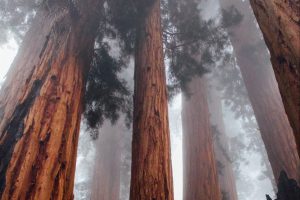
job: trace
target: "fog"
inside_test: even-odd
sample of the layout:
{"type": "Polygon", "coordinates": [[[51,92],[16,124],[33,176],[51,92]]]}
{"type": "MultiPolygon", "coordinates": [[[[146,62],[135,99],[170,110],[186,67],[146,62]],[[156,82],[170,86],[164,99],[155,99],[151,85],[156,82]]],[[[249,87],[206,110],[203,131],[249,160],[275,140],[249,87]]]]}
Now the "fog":
{"type": "MultiPolygon", "coordinates": [[[[233,175],[234,188],[236,188],[238,200],[264,200],[267,193],[274,199],[277,188],[274,183],[274,177],[260,129],[250,99],[240,68],[238,60],[239,52],[234,52],[235,46],[234,42],[230,42],[224,51],[229,52],[231,60],[225,67],[220,59],[200,78],[206,80],[207,100],[210,118],[219,113],[212,113],[216,108],[214,102],[216,97],[220,100],[221,124],[223,143],[221,149],[228,159],[233,175]]],[[[105,118],[102,125],[97,131],[97,136],[92,135],[86,120],[83,115],[81,123],[75,174],[74,200],[84,200],[95,199],[100,196],[106,200],[113,199],[128,200],[130,191],[132,126],[127,127],[125,114],[121,113],[119,119],[113,123],[105,118]],[[118,195],[114,191],[119,191],[118,195]]],[[[181,90],[169,99],[168,113],[169,117],[169,125],[171,140],[171,153],[174,196],[175,200],[183,200],[184,177],[183,138],[185,137],[182,125],[183,101],[186,93],[181,90]]],[[[0,86],[5,80],[5,76],[18,50],[18,44],[11,33],[9,40],[0,46],[0,86]]],[[[201,15],[207,20],[214,19],[220,24],[221,10],[218,0],[212,1],[204,1],[199,5],[202,11],[201,15]]],[[[129,56],[126,69],[122,69],[117,76],[127,81],[132,98],[133,93],[134,61],[133,57],[129,56]]],[[[110,54],[116,57],[121,56],[122,52],[118,45],[119,40],[106,38],[106,42],[110,45],[110,54]]],[[[211,133],[215,152],[216,155],[217,136],[211,133]]],[[[172,77],[167,71],[166,76],[170,85],[172,77]]],[[[171,62],[168,57],[165,62],[168,70],[171,62]]],[[[269,55],[263,41],[264,55],[269,55]]],[[[260,56],[256,51],[254,59],[260,60],[260,56]]],[[[267,65],[271,70],[271,63],[266,56],[267,65]]],[[[273,70],[269,78],[274,79],[273,70]]],[[[213,118],[209,126],[214,127],[213,118]]],[[[219,181],[223,174],[219,172],[219,181]]],[[[256,36],[262,41],[261,35],[256,36]]],[[[226,32],[227,36],[231,34],[226,32]]]]}

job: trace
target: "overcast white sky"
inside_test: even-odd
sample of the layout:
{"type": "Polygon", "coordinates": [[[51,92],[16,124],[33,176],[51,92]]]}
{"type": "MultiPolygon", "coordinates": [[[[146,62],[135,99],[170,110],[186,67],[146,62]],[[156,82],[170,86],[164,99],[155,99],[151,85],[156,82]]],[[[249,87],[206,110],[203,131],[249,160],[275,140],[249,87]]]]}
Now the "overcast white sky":
{"type": "Polygon", "coordinates": [[[11,64],[11,63],[17,52],[17,49],[18,47],[15,41],[14,40],[10,40],[8,43],[2,46],[1,45],[0,52],[0,85],[3,80],[11,64]]]}

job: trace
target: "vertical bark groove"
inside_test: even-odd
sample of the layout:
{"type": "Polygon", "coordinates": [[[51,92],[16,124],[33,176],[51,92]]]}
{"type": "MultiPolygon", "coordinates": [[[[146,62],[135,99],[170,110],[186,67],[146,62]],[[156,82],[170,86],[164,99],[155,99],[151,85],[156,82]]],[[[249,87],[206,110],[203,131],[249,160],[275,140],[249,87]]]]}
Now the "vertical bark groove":
{"type": "Polygon", "coordinates": [[[72,199],[77,146],[83,95],[85,83],[85,76],[89,68],[96,33],[94,29],[100,7],[101,1],[90,0],[85,2],[90,11],[81,9],[81,17],[75,22],[71,17],[64,1],[60,1],[52,7],[51,12],[41,9],[28,32],[7,76],[5,83],[1,89],[0,102],[2,113],[0,124],[0,200],[29,199],[72,199]]]}
{"type": "Polygon", "coordinates": [[[151,5],[147,5],[147,9],[140,9],[141,17],[140,25],[138,29],[136,48],[135,71],[134,115],[133,122],[132,160],[131,186],[130,199],[135,200],[173,200],[172,172],[171,165],[169,127],[168,118],[166,82],[163,58],[163,53],[161,29],[160,8],[160,0],[153,0],[151,5]]]}
{"type": "Polygon", "coordinates": [[[291,125],[293,129],[298,149],[298,153],[300,156],[300,79],[300,5],[300,1],[288,0],[250,0],[250,2],[259,25],[271,55],[271,60],[285,109],[291,125]]]}

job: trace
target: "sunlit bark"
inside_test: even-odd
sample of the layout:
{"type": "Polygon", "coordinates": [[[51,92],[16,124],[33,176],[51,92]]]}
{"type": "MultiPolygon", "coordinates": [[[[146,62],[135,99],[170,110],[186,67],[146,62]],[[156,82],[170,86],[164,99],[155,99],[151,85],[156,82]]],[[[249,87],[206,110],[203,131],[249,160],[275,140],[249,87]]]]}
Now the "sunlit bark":
{"type": "Polygon", "coordinates": [[[85,78],[89,68],[96,32],[98,13],[101,7],[101,1],[93,0],[88,0],[78,4],[78,17],[70,7],[68,1],[53,1],[47,10],[38,11],[37,16],[28,32],[7,76],[6,80],[1,90],[0,101],[1,118],[0,125],[0,199],[5,200],[18,199],[60,199],[67,200],[73,198],[74,176],[80,119],[82,108],[82,97],[84,92],[85,78]]]}
{"type": "Polygon", "coordinates": [[[138,7],[140,18],[137,36],[135,62],[135,79],[133,129],[132,154],[131,188],[130,195],[130,200],[147,200],[151,199],[160,200],[172,200],[173,196],[172,175],[170,149],[170,141],[167,104],[166,80],[163,59],[163,52],[161,28],[160,4],[160,0],[154,0],[143,6],[138,7]]]}
{"type": "Polygon", "coordinates": [[[237,0],[221,0],[221,7],[225,9],[232,5],[236,7],[243,16],[241,23],[236,26],[228,28],[231,40],[237,60],[239,66],[243,77],[254,112],[266,149],[271,166],[276,180],[278,180],[281,170],[285,170],[289,176],[299,181],[299,170],[300,164],[292,129],[291,128],[287,116],[286,116],[273,71],[268,61],[268,55],[260,36],[260,34],[256,26],[254,17],[249,7],[249,3],[245,1],[244,2],[237,0]]]}
{"type": "Polygon", "coordinates": [[[206,83],[204,78],[195,78],[188,84],[188,91],[190,95],[182,98],[182,115],[183,137],[183,199],[186,200],[196,199],[215,200],[220,200],[221,198],[220,188],[219,184],[213,145],[212,132],[209,117],[209,113],[207,99],[206,83]]]}
{"type": "Polygon", "coordinates": [[[300,156],[300,79],[300,6],[300,2],[295,0],[250,0],[251,5],[271,55],[271,60],[280,91],[284,106],[295,136],[298,148],[298,153],[300,156]]]}

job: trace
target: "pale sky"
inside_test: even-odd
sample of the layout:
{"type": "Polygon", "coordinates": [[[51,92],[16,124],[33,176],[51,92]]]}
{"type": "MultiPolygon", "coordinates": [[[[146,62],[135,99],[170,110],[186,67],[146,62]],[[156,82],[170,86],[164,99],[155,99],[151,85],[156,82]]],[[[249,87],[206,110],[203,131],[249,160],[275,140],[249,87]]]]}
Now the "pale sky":
{"type": "Polygon", "coordinates": [[[14,40],[10,40],[8,43],[2,46],[1,45],[0,52],[0,84],[1,84],[11,64],[11,63],[17,52],[18,45],[17,44],[14,40]]]}

